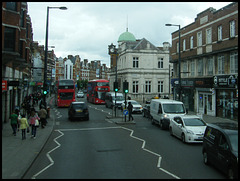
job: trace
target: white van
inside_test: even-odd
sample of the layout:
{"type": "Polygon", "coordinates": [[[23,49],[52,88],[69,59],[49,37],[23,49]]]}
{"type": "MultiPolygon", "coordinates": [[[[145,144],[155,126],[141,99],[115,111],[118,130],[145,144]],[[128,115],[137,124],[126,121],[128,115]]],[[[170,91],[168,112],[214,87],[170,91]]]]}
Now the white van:
{"type": "Polygon", "coordinates": [[[172,100],[166,99],[152,99],[150,105],[150,113],[152,120],[152,124],[156,123],[159,124],[162,129],[169,129],[170,119],[176,116],[185,115],[187,112],[185,108],[183,103],[179,101],[172,100]]]}
{"type": "MultiPolygon", "coordinates": [[[[105,98],[105,103],[106,103],[105,105],[108,109],[108,107],[112,108],[115,104],[115,92],[107,92],[105,98]]],[[[116,104],[118,108],[121,108],[122,103],[124,102],[124,98],[122,93],[116,93],[116,104]]]]}

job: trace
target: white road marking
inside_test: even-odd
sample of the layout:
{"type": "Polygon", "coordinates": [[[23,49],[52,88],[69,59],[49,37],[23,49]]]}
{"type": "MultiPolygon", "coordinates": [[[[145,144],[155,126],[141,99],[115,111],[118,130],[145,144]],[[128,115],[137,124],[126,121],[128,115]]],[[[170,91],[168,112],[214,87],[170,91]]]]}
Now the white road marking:
{"type": "Polygon", "coordinates": [[[115,127],[111,127],[89,128],[71,129],[59,129],[54,131],[58,131],[61,135],[55,138],[54,141],[56,142],[57,146],[53,149],[49,151],[46,155],[50,162],[50,164],[40,171],[37,174],[33,175],[32,179],[34,179],[43,172],[54,164],[54,162],[49,154],[61,146],[61,144],[57,142],[57,139],[64,135],[65,134],[61,131],[89,131],[94,130],[111,129],[117,129],[121,128],[123,129],[131,132],[129,136],[142,142],[142,146],[141,148],[145,151],[158,157],[157,169],[158,168],[162,171],[171,176],[177,179],[179,179],[181,178],[172,173],[162,168],[161,169],[161,164],[162,156],[156,153],[145,148],[146,142],[146,141],[142,139],[135,136],[133,136],[134,130],[125,127],[119,126],[115,127]]]}

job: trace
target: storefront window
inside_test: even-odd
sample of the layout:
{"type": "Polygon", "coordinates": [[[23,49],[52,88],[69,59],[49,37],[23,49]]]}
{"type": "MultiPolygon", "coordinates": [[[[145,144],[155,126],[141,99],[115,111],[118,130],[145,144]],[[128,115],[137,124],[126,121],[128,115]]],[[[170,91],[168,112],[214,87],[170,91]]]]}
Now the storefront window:
{"type": "Polygon", "coordinates": [[[202,109],[203,109],[203,94],[199,94],[199,108],[202,109]]]}
{"type": "Polygon", "coordinates": [[[218,90],[217,93],[217,116],[220,117],[237,120],[238,116],[238,102],[237,93],[235,89],[231,89],[227,90],[228,89],[224,90],[218,90]]]}

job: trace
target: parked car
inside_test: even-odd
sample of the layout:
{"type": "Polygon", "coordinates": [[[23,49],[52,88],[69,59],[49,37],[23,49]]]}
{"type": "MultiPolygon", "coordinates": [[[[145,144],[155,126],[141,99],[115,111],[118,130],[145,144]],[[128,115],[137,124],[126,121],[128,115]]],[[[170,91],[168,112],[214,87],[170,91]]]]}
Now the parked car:
{"type": "MultiPolygon", "coordinates": [[[[142,108],[143,110],[141,103],[140,105],[137,101],[133,100],[126,100],[127,106],[126,104],[126,109],[127,107],[129,102],[132,102],[130,103],[134,106],[133,107],[132,113],[142,113],[142,108]]],[[[125,100],[122,104],[121,108],[122,110],[125,109],[125,100]]]]}
{"type": "Polygon", "coordinates": [[[150,113],[150,104],[146,104],[143,108],[142,113],[143,117],[151,118],[150,113]]]}
{"type": "Polygon", "coordinates": [[[152,123],[153,124],[157,123],[158,124],[159,124],[162,129],[169,129],[170,119],[176,116],[186,115],[187,111],[185,108],[183,103],[179,101],[164,99],[152,99],[150,105],[150,112],[152,123]]]}
{"type": "Polygon", "coordinates": [[[208,124],[204,134],[203,141],[202,153],[203,155],[203,160],[206,165],[210,163],[216,167],[228,176],[228,178],[234,179],[238,179],[238,125],[234,123],[217,123],[213,124],[208,124]]]}
{"type": "Polygon", "coordinates": [[[78,92],[77,94],[77,98],[84,98],[84,93],[82,92],[78,92]]]}
{"type": "Polygon", "coordinates": [[[206,128],[206,124],[202,119],[195,115],[186,115],[182,116],[177,116],[171,119],[170,122],[169,128],[170,134],[175,136],[179,138],[185,143],[185,142],[190,143],[202,143],[203,141],[203,136],[206,128]]]}
{"type": "Polygon", "coordinates": [[[87,104],[84,102],[72,102],[69,108],[68,113],[68,118],[71,120],[75,118],[86,119],[84,120],[89,120],[89,113],[87,104]]]}

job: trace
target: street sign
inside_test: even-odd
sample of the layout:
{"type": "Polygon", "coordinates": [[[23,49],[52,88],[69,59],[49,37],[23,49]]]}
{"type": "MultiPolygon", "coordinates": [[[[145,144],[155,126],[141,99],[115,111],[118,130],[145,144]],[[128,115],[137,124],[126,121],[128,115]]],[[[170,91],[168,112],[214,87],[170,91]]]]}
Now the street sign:
{"type": "Polygon", "coordinates": [[[124,109],[123,112],[124,115],[128,115],[128,110],[126,109],[124,109]]]}

